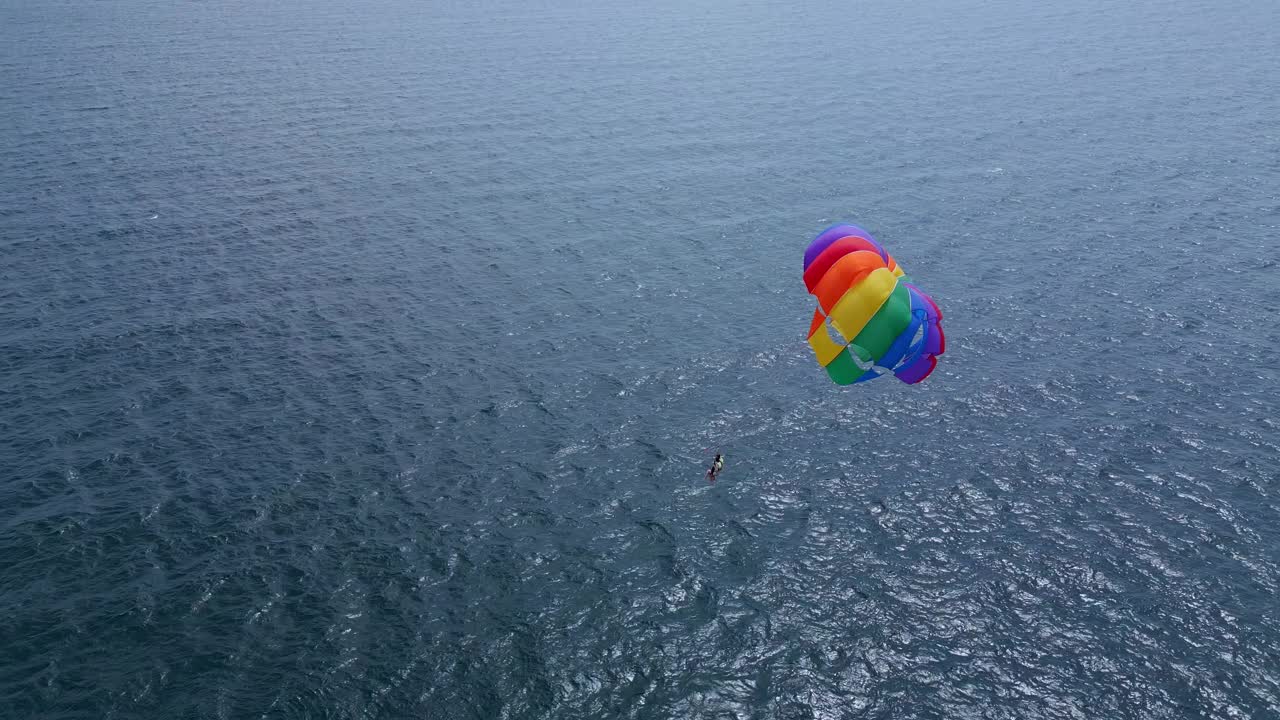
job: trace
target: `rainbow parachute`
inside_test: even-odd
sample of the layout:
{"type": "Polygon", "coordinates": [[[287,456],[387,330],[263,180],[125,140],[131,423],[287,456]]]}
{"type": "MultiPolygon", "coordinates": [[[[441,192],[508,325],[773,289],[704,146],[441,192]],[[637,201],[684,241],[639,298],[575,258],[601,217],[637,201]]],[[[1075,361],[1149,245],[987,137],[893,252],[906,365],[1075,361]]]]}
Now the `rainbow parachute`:
{"type": "Polygon", "coordinates": [[[819,362],[834,382],[842,385],[863,382],[890,371],[906,384],[918,383],[931,373],[946,346],[940,322],[943,314],[931,298],[913,284],[883,247],[865,229],[844,223],[827,228],[812,241],[804,254],[804,283],[818,303],[807,338],[819,362]]]}

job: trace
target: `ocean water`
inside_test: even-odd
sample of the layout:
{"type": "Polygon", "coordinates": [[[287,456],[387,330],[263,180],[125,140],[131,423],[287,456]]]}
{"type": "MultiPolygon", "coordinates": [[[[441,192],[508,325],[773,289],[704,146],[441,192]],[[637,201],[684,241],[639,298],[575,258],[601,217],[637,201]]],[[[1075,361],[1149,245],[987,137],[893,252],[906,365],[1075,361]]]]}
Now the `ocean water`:
{"type": "Polygon", "coordinates": [[[0,6],[0,716],[7,718],[1100,718],[1280,718],[1280,50],[1275,0],[1038,3],[1028,0],[583,2],[12,0],[0,6]],[[800,278],[802,249],[816,231],[842,219],[868,226],[944,310],[949,349],[926,384],[831,385],[803,342],[812,306],[800,278]],[[714,486],[702,474],[717,450],[729,461],[714,486]]]}

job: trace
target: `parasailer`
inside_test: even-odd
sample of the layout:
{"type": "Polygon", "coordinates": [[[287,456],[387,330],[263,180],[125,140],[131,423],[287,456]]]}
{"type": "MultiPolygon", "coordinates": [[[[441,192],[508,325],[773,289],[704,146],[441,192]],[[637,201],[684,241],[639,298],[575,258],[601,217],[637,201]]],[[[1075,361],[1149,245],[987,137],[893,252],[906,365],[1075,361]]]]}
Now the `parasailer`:
{"type": "Polygon", "coordinates": [[[711,466],[707,471],[706,476],[710,482],[714,483],[723,468],[724,464],[723,454],[717,453],[713,461],[711,466]]]}
{"type": "Polygon", "coordinates": [[[918,383],[931,374],[946,346],[941,324],[942,314],[936,303],[915,285],[869,232],[853,224],[838,224],[819,233],[805,250],[803,279],[808,290],[818,301],[807,337],[818,361],[834,382],[843,385],[864,382],[889,372],[906,384],[918,383]]]}

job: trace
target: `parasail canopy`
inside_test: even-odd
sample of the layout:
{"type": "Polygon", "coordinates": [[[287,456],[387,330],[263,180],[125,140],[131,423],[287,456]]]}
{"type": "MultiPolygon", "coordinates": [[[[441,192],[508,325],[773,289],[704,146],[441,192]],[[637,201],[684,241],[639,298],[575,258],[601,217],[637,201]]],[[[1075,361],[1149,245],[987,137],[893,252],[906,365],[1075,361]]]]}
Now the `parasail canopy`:
{"type": "Polygon", "coordinates": [[[819,362],[834,382],[843,385],[863,382],[890,372],[907,384],[918,383],[931,373],[945,348],[945,338],[940,323],[943,315],[934,301],[911,282],[900,267],[868,231],[852,224],[837,224],[818,234],[805,250],[803,278],[807,289],[818,300],[807,339],[819,362]]]}

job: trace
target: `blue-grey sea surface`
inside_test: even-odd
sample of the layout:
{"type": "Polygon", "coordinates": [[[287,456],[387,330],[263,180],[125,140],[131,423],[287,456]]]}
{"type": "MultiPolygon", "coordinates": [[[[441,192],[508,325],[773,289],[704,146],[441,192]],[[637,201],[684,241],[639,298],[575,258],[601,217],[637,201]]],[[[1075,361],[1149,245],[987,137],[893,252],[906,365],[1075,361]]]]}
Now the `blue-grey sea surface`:
{"type": "Polygon", "coordinates": [[[1280,7],[1275,0],[578,1],[9,0],[0,5],[0,716],[7,718],[693,718],[1276,719],[1280,714],[1280,7]],[[944,310],[949,347],[926,384],[832,385],[803,343],[813,303],[801,281],[802,250],[814,233],[839,220],[869,227],[944,310]],[[714,485],[702,473],[717,450],[729,461],[714,485]]]}

